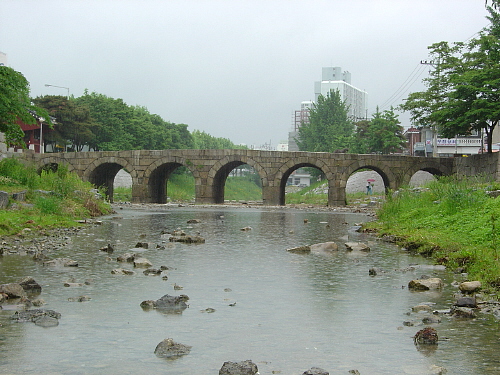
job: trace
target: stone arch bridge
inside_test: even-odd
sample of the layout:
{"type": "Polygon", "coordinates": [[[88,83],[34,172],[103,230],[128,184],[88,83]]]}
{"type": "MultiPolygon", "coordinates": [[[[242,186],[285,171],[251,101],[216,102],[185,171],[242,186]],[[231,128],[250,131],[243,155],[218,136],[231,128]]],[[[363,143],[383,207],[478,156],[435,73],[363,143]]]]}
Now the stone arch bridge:
{"type": "Polygon", "coordinates": [[[178,167],[183,166],[190,170],[195,179],[195,202],[203,204],[224,203],[224,185],[229,173],[236,167],[247,164],[254,168],[261,178],[263,204],[268,205],[285,205],[285,188],[288,178],[293,171],[301,167],[314,167],[320,169],[328,181],[328,206],[340,206],[346,204],[346,184],[350,175],[359,169],[371,169],[379,173],[383,180],[386,189],[397,189],[401,186],[408,185],[413,174],[420,170],[427,171],[435,175],[451,175],[455,173],[469,175],[485,173],[498,180],[498,157],[494,154],[465,158],[437,158],[415,157],[398,155],[350,154],[248,150],[189,150],[145,150],[53,153],[49,154],[38,154],[27,152],[17,155],[29,162],[33,162],[39,168],[66,165],[69,170],[75,172],[84,180],[89,181],[98,187],[104,187],[111,201],[113,197],[113,183],[117,172],[123,168],[130,173],[132,180],[132,201],[138,203],[166,203],[167,199],[166,184],[170,174],[178,167]]]}

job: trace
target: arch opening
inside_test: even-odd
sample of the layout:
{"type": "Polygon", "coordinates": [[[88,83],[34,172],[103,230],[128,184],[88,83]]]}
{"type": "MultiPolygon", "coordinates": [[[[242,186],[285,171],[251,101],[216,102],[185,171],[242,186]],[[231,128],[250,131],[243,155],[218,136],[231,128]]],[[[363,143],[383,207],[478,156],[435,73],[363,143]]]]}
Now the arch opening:
{"type": "Polygon", "coordinates": [[[43,172],[57,172],[57,171],[59,168],[59,164],[57,163],[52,162],[50,163],[45,164],[37,170],[37,172],[39,175],[43,172]]]}
{"type": "Polygon", "coordinates": [[[300,163],[287,170],[283,175],[280,181],[279,205],[284,205],[287,203],[292,203],[297,204],[304,203],[324,205],[328,205],[328,200],[329,184],[323,171],[318,167],[309,163],[300,163]]]}
{"type": "Polygon", "coordinates": [[[218,204],[223,203],[227,200],[230,201],[262,201],[262,182],[261,177],[253,167],[241,161],[234,161],[226,164],[219,169],[215,175],[213,188],[214,202],[218,204]]]}
{"type": "Polygon", "coordinates": [[[89,175],[89,180],[95,187],[99,189],[103,189],[105,194],[107,198],[111,203],[113,202],[114,188],[114,182],[116,174],[124,167],[117,163],[103,163],[95,168],[89,175]]]}
{"type": "Polygon", "coordinates": [[[431,172],[433,171],[424,170],[424,169],[418,171],[411,176],[409,184],[410,187],[417,187],[422,186],[436,179],[436,177],[440,176],[443,174],[442,173],[434,171],[434,173],[431,172]]]}
{"type": "Polygon", "coordinates": [[[152,171],[149,177],[148,187],[150,200],[151,203],[165,204],[169,201],[175,201],[190,202],[194,200],[195,194],[195,181],[192,172],[185,166],[177,162],[171,162],[160,165],[152,171]]]}
{"type": "Polygon", "coordinates": [[[372,200],[373,195],[379,197],[384,196],[388,190],[390,185],[388,177],[378,168],[367,166],[363,166],[365,167],[359,168],[352,173],[347,180],[345,190],[346,188],[346,200],[348,204],[355,202],[360,202],[364,200],[372,200]]]}

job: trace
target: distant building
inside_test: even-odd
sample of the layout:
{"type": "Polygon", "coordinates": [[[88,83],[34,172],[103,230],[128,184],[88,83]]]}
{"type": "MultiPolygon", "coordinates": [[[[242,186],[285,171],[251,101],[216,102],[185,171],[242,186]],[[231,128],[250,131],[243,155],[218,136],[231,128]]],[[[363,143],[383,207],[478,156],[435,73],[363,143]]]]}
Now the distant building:
{"type": "Polygon", "coordinates": [[[351,73],[346,71],[342,72],[340,67],[322,67],[322,80],[315,83],[315,100],[318,100],[319,95],[327,96],[330,91],[338,90],[341,98],[346,104],[348,108],[348,116],[354,120],[367,119],[367,92],[354,87],[351,83],[351,73]]]}
{"type": "Polygon", "coordinates": [[[428,127],[417,128],[411,127],[404,133],[408,141],[409,154],[413,156],[427,156],[432,157],[435,151],[436,156],[441,157],[449,157],[471,155],[486,152],[486,142],[481,136],[480,132],[474,131],[471,135],[465,136],[457,136],[453,138],[443,138],[438,135],[434,138],[434,132],[432,128],[428,127]]]}
{"type": "Polygon", "coordinates": [[[311,176],[309,172],[302,168],[299,168],[291,173],[287,181],[287,185],[291,185],[295,186],[304,187],[310,186],[311,178],[311,176]]]}
{"type": "Polygon", "coordinates": [[[276,151],[288,151],[288,143],[284,141],[281,141],[277,146],[276,151]]]}
{"type": "Polygon", "coordinates": [[[289,133],[288,140],[288,151],[300,151],[295,139],[298,137],[298,131],[301,125],[309,123],[309,112],[313,107],[314,102],[310,101],[302,101],[301,104],[301,109],[294,112],[294,116],[292,122],[292,129],[289,133]]]}
{"type": "Polygon", "coordinates": [[[7,55],[4,53],[0,51],[0,66],[7,66],[7,55]]]}

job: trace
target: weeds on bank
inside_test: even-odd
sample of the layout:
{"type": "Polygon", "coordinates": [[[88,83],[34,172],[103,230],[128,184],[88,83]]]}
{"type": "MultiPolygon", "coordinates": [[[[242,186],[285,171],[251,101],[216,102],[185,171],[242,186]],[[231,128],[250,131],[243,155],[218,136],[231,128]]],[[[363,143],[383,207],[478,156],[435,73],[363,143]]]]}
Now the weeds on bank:
{"type": "Polygon", "coordinates": [[[400,238],[399,244],[411,250],[435,258],[437,262],[444,263],[451,268],[460,268],[469,273],[470,278],[479,279],[493,287],[500,286],[500,240],[500,198],[492,198],[485,192],[498,189],[499,185],[486,183],[479,179],[461,179],[446,177],[431,182],[422,188],[412,189],[402,189],[395,193],[388,195],[386,201],[378,211],[378,221],[365,224],[369,227],[376,228],[380,234],[391,234],[400,238]]]}
{"type": "Polygon", "coordinates": [[[48,170],[43,170],[39,173],[34,167],[25,166],[15,159],[5,159],[0,162],[0,189],[9,193],[25,191],[26,199],[23,203],[11,201],[10,209],[0,210],[0,234],[14,234],[27,227],[39,228],[46,227],[61,227],[75,225],[75,220],[93,216],[98,216],[112,211],[109,204],[97,196],[90,183],[82,181],[76,174],[70,173],[64,166],[60,166],[56,171],[48,170]]]}

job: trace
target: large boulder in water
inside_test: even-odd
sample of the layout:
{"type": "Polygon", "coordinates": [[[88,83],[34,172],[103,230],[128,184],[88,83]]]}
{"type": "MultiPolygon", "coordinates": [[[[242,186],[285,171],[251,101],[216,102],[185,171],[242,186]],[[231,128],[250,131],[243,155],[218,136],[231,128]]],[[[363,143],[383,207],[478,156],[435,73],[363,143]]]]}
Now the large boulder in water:
{"type": "Polygon", "coordinates": [[[154,301],[150,300],[143,301],[140,306],[144,309],[157,309],[168,312],[181,312],[189,306],[186,302],[190,299],[188,296],[183,294],[179,296],[173,296],[166,294],[159,299],[154,301]]]}
{"type": "Polygon", "coordinates": [[[58,325],[58,320],[61,316],[61,314],[57,312],[52,310],[40,309],[31,309],[33,310],[19,311],[15,312],[11,319],[20,322],[33,322],[38,325],[45,327],[50,327],[58,325]]]}
{"type": "Polygon", "coordinates": [[[443,289],[444,285],[443,281],[439,278],[427,278],[425,279],[419,279],[411,280],[408,285],[408,288],[411,290],[421,291],[434,290],[438,290],[443,289]]]}
{"type": "Polygon", "coordinates": [[[239,362],[231,362],[229,361],[225,362],[219,371],[219,375],[254,375],[258,374],[258,370],[257,365],[250,360],[239,362]]]}
{"type": "Polygon", "coordinates": [[[181,356],[189,354],[192,347],[184,344],[174,342],[172,338],[168,338],[160,342],[155,349],[154,353],[159,357],[163,358],[174,359],[181,357],[181,356]]]}
{"type": "Polygon", "coordinates": [[[41,286],[35,281],[33,277],[29,276],[22,278],[18,283],[28,294],[35,295],[40,294],[42,290],[41,286]]]}
{"type": "Polygon", "coordinates": [[[16,298],[27,297],[27,294],[23,287],[17,283],[10,283],[8,284],[4,284],[0,285],[0,293],[6,294],[8,298],[16,298]]]}
{"type": "Polygon", "coordinates": [[[311,252],[314,253],[321,253],[325,252],[338,251],[338,245],[334,242],[325,242],[323,243],[319,243],[311,245],[310,246],[311,252]]]}

